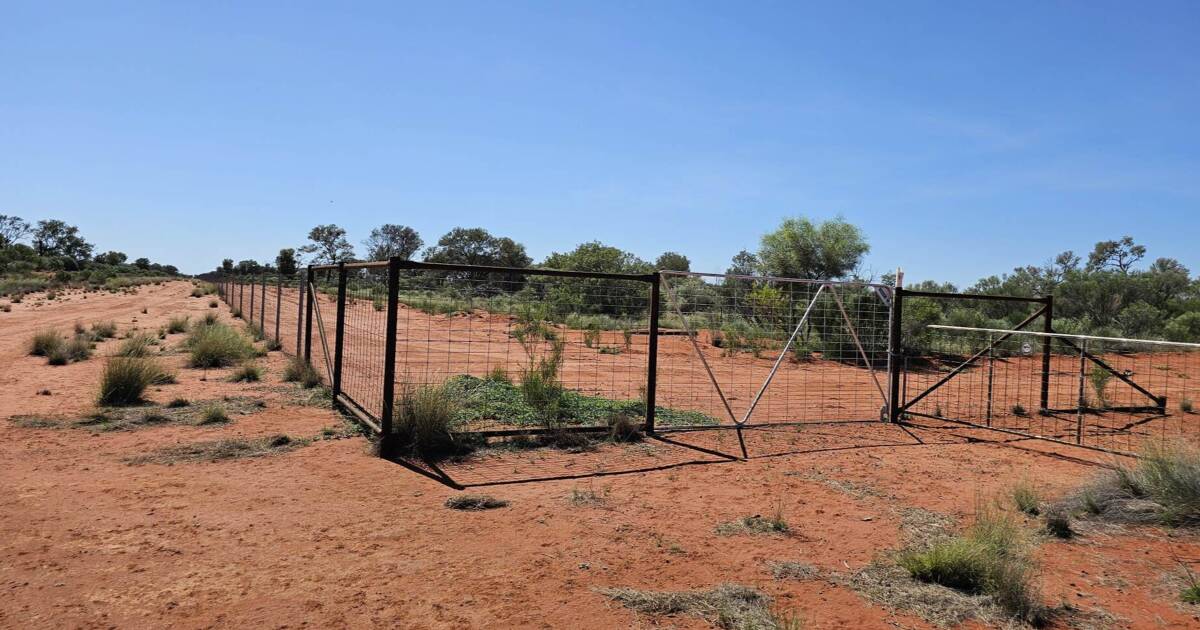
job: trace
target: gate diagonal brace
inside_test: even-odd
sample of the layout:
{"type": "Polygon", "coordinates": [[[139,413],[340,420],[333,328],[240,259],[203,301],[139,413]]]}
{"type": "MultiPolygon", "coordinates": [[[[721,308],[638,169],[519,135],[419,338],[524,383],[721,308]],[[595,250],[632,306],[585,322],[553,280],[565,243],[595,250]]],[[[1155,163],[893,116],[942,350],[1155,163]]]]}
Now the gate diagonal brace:
{"type": "Polygon", "coordinates": [[[1140,385],[1123,373],[1117,370],[1104,361],[1073,342],[1069,339],[1065,338],[1059,338],[1059,341],[1075,350],[1080,351],[1085,358],[1093,362],[1102,369],[1105,370],[1154,402],[1157,410],[1161,411],[1165,411],[1166,401],[1164,397],[1157,396],[1140,385]]]}
{"type": "Polygon", "coordinates": [[[744,416],[740,422],[736,421],[739,425],[744,425],[749,419],[770,383],[773,379],[792,344],[807,320],[821,293],[829,286],[823,283],[813,296],[788,340],[776,360],[770,372],[752,401],[744,416]]]}
{"type": "Polygon", "coordinates": [[[906,402],[899,408],[899,412],[904,412],[962,372],[1001,343],[1009,338],[1016,332],[1021,330],[1043,315],[1047,308],[1043,307],[1026,318],[1007,333],[999,336],[991,342],[984,348],[966,360],[937,382],[912,399],[906,402]]]}
{"type": "Polygon", "coordinates": [[[678,297],[664,274],[661,280],[662,284],[666,289],[673,308],[682,323],[686,336],[692,344],[723,404],[731,421],[740,426],[734,413],[696,339],[696,335],[691,330],[686,318],[680,309],[678,297]]]}
{"type": "Polygon", "coordinates": [[[856,330],[851,321],[840,297],[831,285],[827,285],[834,298],[858,351],[871,375],[885,405],[888,403],[888,398],[879,380],[875,370],[857,334],[856,330]]]}

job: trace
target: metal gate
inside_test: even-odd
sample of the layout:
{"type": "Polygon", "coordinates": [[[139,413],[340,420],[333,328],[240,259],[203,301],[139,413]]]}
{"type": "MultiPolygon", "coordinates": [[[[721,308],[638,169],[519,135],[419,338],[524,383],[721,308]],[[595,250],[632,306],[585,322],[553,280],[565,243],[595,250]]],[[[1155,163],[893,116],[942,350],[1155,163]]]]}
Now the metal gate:
{"type": "Polygon", "coordinates": [[[886,420],[890,322],[891,286],[879,284],[684,272],[661,272],[662,305],[657,382],[659,404],[702,412],[728,426],[742,426],[886,420]]]}

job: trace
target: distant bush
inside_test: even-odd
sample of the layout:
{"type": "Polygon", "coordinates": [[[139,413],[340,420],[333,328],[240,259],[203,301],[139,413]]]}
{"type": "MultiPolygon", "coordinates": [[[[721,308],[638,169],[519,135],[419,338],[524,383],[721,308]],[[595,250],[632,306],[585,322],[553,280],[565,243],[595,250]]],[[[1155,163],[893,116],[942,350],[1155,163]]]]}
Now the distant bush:
{"type": "Polygon", "coordinates": [[[103,322],[96,322],[91,325],[91,334],[95,339],[100,340],[112,338],[116,336],[117,332],[117,325],[112,321],[107,321],[103,322]]]}

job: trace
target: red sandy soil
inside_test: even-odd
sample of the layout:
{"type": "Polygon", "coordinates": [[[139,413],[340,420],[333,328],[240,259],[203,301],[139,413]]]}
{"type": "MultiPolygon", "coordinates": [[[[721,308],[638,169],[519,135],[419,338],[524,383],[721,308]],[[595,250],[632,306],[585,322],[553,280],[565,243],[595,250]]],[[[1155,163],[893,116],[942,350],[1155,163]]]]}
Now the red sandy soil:
{"type": "MultiPolygon", "coordinates": [[[[901,544],[901,513],[921,507],[968,522],[978,498],[1000,493],[1017,478],[1028,477],[1048,496],[1057,496],[1101,470],[1109,455],[945,427],[907,428],[881,424],[838,424],[745,432],[749,461],[731,460],[720,453],[738,453],[734,431],[674,434],[671,438],[718,454],[654,440],[635,446],[607,446],[593,452],[530,451],[477,456],[441,469],[453,481],[512,502],[507,508],[475,513],[448,510],[442,502],[460,492],[398,464],[374,457],[365,438],[319,441],[283,454],[218,462],[133,465],[126,458],[183,442],[284,433],[303,438],[342,421],[333,410],[295,404],[292,386],[279,383],[285,358],[276,351],[263,360],[268,375],[261,384],[233,384],[222,379],[228,370],[189,370],[176,352],[163,359],[179,368],[178,382],[150,392],[157,403],[179,396],[200,400],[235,395],[262,397],[267,408],[218,427],[158,426],[132,431],[95,432],[79,428],[28,428],[0,419],[0,627],[229,627],[580,628],[709,627],[693,617],[641,617],[595,592],[604,587],[673,590],[708,588],[727,581],[756,586],[774,597],[776,609],[803,617],[810,628],[928,628],[913,614],[882,608],[832,580],[774,580],[769,561],[803,560],[830,574],[855,571],[901,544]],[[780,509],[794,532],[789,536],[717,536],[716,524],[780,509]],[[604,498],[599,506],[575,506],[570,499],[575,491],[594,491],[604,498]],[[577,478],[548,481],[530,479],[568,474],[577,478]]],[[[1177,603],[1178,558],[1196,564],[1200,547],[1194,534],[1147,528],[1091,528],[1072,542],[1044,542],[1039,550],[1046,601],[1108,611],[1116,628],[1200,627],[1196,610],[1177,603]]],[[[57,368],[25,353],[25,343],[35,330],[112,318],[123,331],[135,326],[154,331],[172,315],[205,313],[209,298],[189,298],[190,283],[174,282],[128,294],[70,294],[48,303],[29,297],[0,318],[0,418],[25,414],[76,418],[91,411],[103,358],[119,341],[105,341],[92,360],[57,368]]],[[[170,335],[165,344],[173,348],[183,335],[170,335]]]]}

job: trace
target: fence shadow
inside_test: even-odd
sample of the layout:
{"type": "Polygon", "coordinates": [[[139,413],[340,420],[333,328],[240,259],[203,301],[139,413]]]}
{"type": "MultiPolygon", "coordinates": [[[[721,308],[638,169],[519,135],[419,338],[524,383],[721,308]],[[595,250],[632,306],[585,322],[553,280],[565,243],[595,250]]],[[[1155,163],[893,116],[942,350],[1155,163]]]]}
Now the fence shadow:
{"type": "Polygon", "coordinates": [[[849,450],[962,444],[972,440],[944,432],[873,421],[779,426],[773,425],[747,427],[740,432],[730,428],[665,432],[649,436],[641,442],[630,444],[605,443],[589,449],[572,451],[553,448],[517,449],[485,449],[466,457],[434,463],[414,458],[393,456],[388,460],[449,487],[459,489],[636,474],[702,465],[735,464],[744,461],[741,447],[744,442],[749,460],[849,450]]]}

